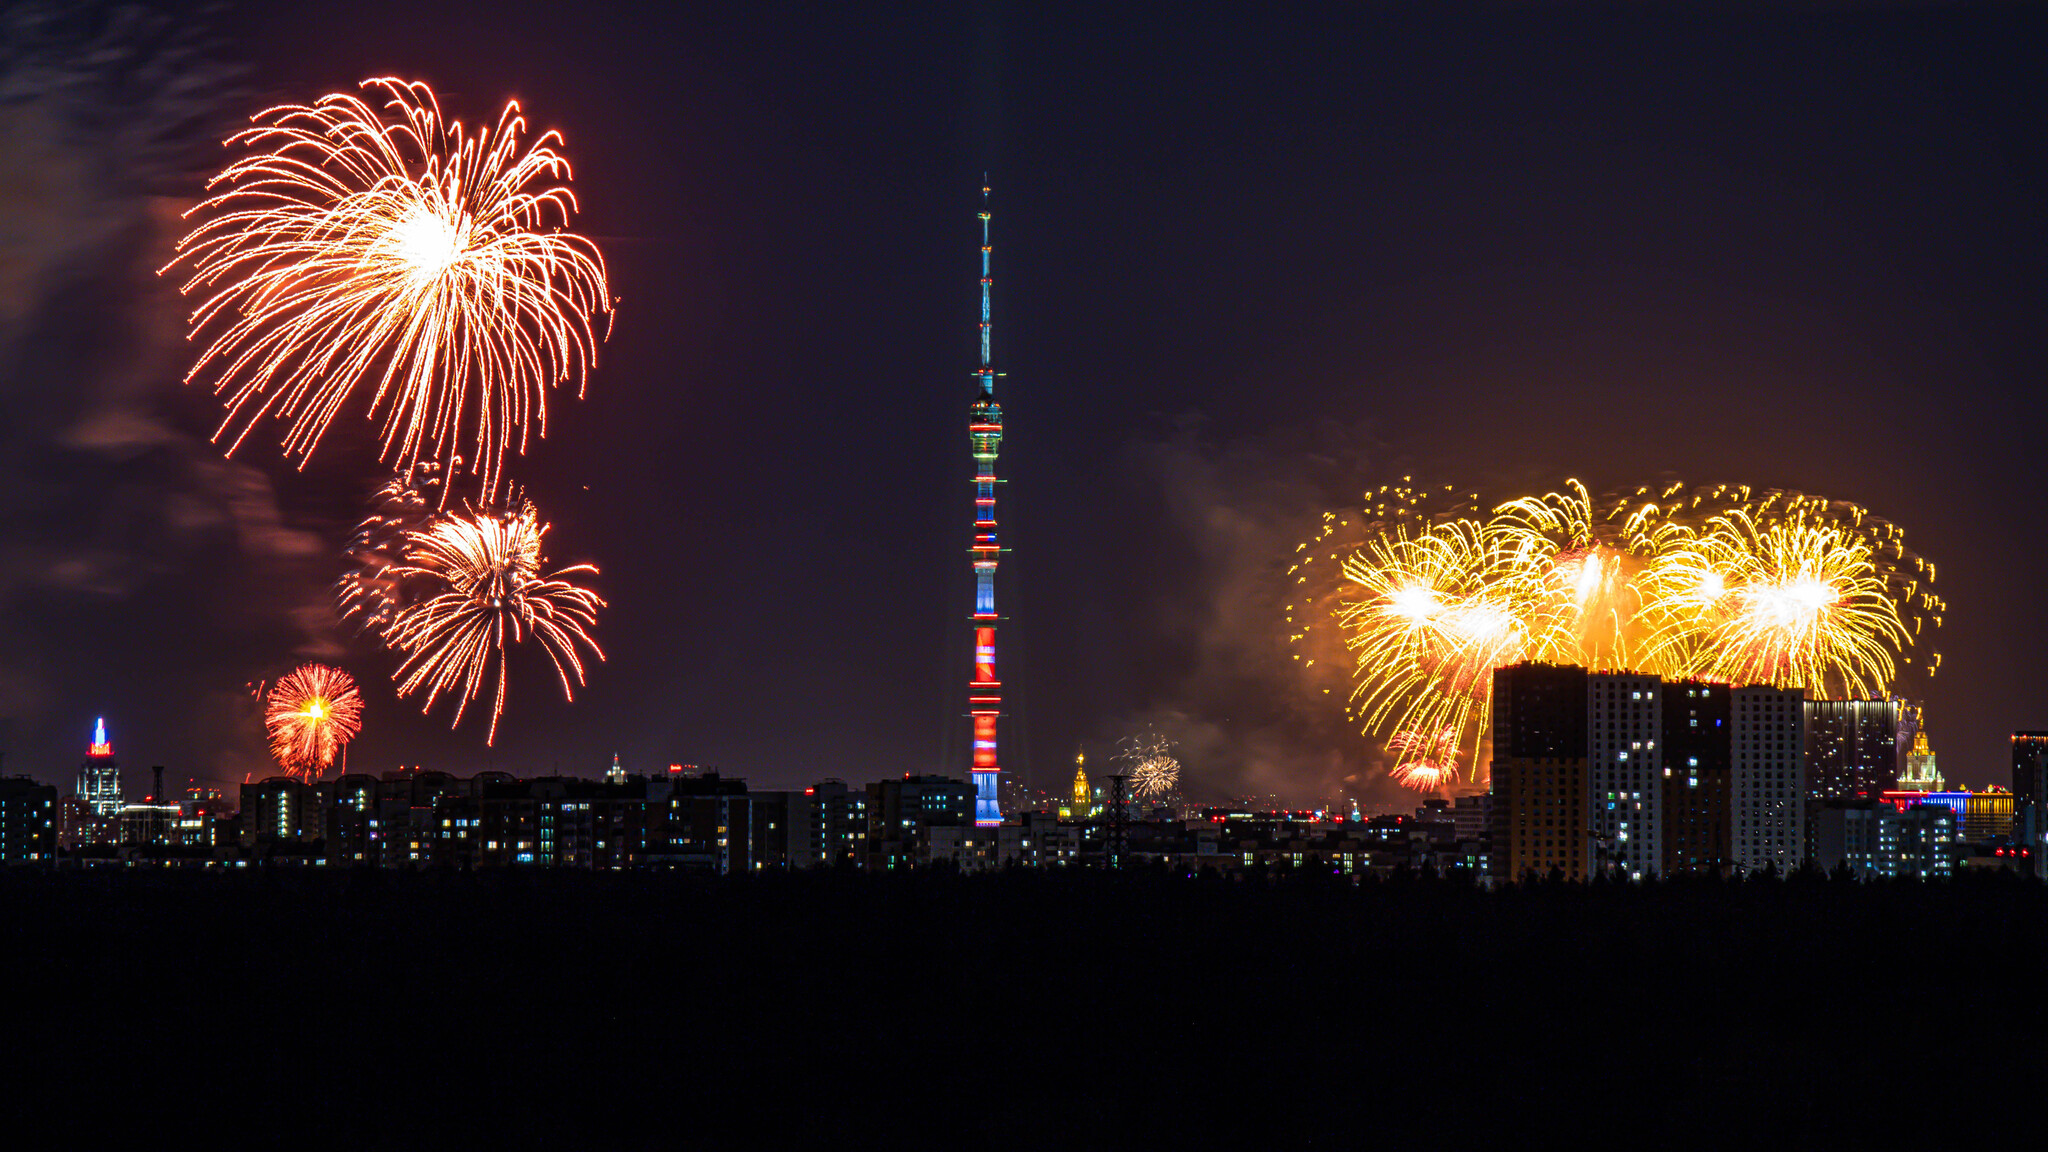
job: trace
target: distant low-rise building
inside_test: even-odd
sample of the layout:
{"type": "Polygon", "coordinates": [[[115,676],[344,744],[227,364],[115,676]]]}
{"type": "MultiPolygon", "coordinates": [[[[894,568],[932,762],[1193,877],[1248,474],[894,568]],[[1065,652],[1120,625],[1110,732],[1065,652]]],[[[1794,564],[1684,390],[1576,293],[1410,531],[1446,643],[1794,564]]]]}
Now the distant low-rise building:
{"type": "Polygon", "coordinates": [[[1947,805],[1916,803],[1902,809],[1892,804],[1880,804],[1877,809],[1880,818],[1877,869],[1879,875],[1889,878],[1942,879],[1952,875],[1957,842],[1955,809],[1947,805]]]}
{"type": "Polygon", "coordinates": [[[54,861],[57,847],[57,789],[24,776],[0,778],[0,865],[46,864],[54,861]]]}
{"type": "Polygon", "coordinates": [[[866,859],[867,815],[866,791],[852,791],[842,780],[826,779],[804,790],[801,797],[791,796],[789,818],[789,860],[792,868],[859,866],[866,859]]]}
{"type": "Polygon", "coordinates": [[[1823,801],[1814,811],[1816,851],[1815,864],[1830,875],[1844,868],[1859,879],[1869,879],[1884,875],[1879,863],[1882,847],[1881,827],[1884,811],[1897,811],[1878,802],[1849,799],[1823,801]]]}
{"type": "Polygon", "coordinates": [[[323,816],[319,794],[314,785],[302,780],[286,776],[271,776],[257,782],[243,784],[240,789],[241,839],[244,847],[282,843],[304,844],[321,840],[323,833],[323,816]]]}
{"type": "Polygon", "coordinates": [[[1962,831],[1963,838],[1971,842],[1982,843],[2010,839],[2014,830],[2015,800],[2013,794],[2003,789],[1994,788],[1967,794],[1962,831]]]}

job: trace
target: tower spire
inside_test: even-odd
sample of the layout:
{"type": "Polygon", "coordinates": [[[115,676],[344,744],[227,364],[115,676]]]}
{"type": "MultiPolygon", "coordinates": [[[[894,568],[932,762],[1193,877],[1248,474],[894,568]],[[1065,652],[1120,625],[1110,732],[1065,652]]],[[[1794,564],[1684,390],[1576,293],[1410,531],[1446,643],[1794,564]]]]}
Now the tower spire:
{"type": "Polygon", "coordinates": [[[982,191],[982,208],[979,214],[982,234],[981,253],[981,309],[979,329],[980,341],[980,367],[978,374],[983,396],[993,396],[995,374],[992,369],[991,350],[991,296],[992,292],[990,226],[991,215],[989,199],[991,191],[986,171],[982,191]]]}
{"type": "Polygon", "coordinates": [[[995,376],[991,358],[990,186],[985,172],[979,216],[981,224],[981,272],[980,365],[976,373],[979,394],[971,401],[969,430],[975,464],[976,516],[971,556],[976,585],[973,619],[975,626],[974,674],[969,699],[973,728],[971,770],[975,791],[975,824],[984,828],[999,825],[1002,819],[999,795],[998,727],[1001,700],[995,660],[996,613],[994,598],[994,578],[1000,555],[995,514],[996,462],[1003,431],[1001,406],[993,398],[995,376]]]}

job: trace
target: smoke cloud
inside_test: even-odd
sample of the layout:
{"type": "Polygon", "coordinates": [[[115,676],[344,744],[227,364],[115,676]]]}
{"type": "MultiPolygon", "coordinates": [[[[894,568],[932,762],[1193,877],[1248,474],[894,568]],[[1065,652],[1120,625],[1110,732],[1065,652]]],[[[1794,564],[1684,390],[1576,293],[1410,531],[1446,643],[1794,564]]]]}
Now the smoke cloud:
{"type": "Polygon", "coordinates": [[[1184,768],[1183,792],[1198,801],[1245,797],[1289,806],[1356,801],[1367,810],[1413,807],[1418,797],[1386,779],[1387,761],[1378,742],[1361,734],[1344,716],[1350,686],[1344,649],[1332,626],[1319,618],[1300,640],[1290,642],[1289,607],[1316,600],[1317,608],[1293,612],[1297,622],[1327,609],[1336,587],[1301,583],[1289,571],[1301,557],[1300,545],[1316,538],[1324,513],[1357,509],[1362,491],[1382,481],[1371,465],[1380,454],[1367,427],[1330,424],[1220,440],[1191,416],[1170,437],[1137,447],[1133,461],[1161,502],[1161,535],[1188,551],[1172,559],[1173,577],[1161,580],[1154,630],[1170,648],[1165,662],[1186,670],[1160,694],[1160,702],[1125,721],[1129,731],[1151,726],[1175,741],[1184,768]]]}
{"type": "Polygon", "coordinates": [[[162,12],[131,5],[29,5],[0,14],[0,279],[0,482],[8,494],[0,512],[0,749],[15,752],[7,768],[64,780],[90,719],[51,710],[95,699],[124,706],[114,719],[142,754],[175,762],[172,777],[239,779],[262,740],[228,687],[203,695],[205,703],[177,714],[152,715],[143,690],[152,669],[126,667],[139,633],[189,674],[235,684],[237,671],[334,650],[325,590],[331,552],[319,534],[287,521],[270,478],[251,464],[227,461],[208,439],[217,410],[211,397],[180,384],[188,358],[181,297],[157,271],[169,258],[182,221],[243,102],[238,73],[207,33],[209,11],[162,12]]]}

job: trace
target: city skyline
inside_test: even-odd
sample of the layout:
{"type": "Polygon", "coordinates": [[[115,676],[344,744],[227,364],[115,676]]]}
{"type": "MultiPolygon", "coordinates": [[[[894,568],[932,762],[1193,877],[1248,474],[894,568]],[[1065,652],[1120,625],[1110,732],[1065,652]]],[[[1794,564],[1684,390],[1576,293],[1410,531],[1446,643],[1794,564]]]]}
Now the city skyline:
{"type": "MultiPolygon", "coordinates": [[[[2048,7],[1997,0],[1716,0],[1231,6],[346,0],[5,0],[0,11],[0,896],[9,930],[0,999],[16,1130],[149,1148],[188,1140],[379,1148],[932,1145],[1519,1148],[1545,1130],[1631,1145],[1891,1146],[1957,1127],[1955,1108],[1903,1107],[1954,1040],[2020,1083],[2046,1036],[2021,977],[2048,959],[2048,599],[2038,595],[2048,296],[2048,7]]],[[[2026,1094],[1987,1085],[1969,1115],[2023,1119],[2026,1094]]]]}
{"type": "MultiPolygon", "coordinates": [[[[711,763],[765,786],[966,770],[967,574],[959,570],[958,380],[971,369],[973,207],[984,167],[1004,196],[1006,369],[1031,398],[1030,418],[1007,429],[1002,460],[1023,498],[1005,506],[1005,768],[1056,794],[1077,743],[1098,752],[1153,726],[1180,743],[1192,787],[1403,804],[1377,745],[1288,676],[1273,568],[1321,515],[1403,475],[1507,494],[1568,474],[1600,487],[1660,474],[1811,490],[1872,506],[1942,565],[1945,666],[1923,695],[1946,772],[1974,787],[2000,780],[2007,734],[2048,725],[2030,648],[2048,624],[2024,577],[2035,565],[2025,454],[2041,347],[2025,322],[2040,306],[2039,144],[2025,133],[2023,73],[2002,66],[2025,16],[1712,14],[1727,36],[1702,49],[1690,24],[1644,15],[1605,25],[1536,11],[1472,21],[1355,18],[1340,40],[1379,67],[1341,70],[1310,20],[1197,18],[1135,54],[1142,26],[1110,18],[1081,36],[954,15],[916,27],[596,13],[545,46],[495,28],[449,53],[448,17],[372,5],[311,48],[282,8],[217,31],[224,76],[209,124],[390,72],[430,79],[472,120],[516,96],[573,154],[584,225],[606,247],[619,313],[582,401],[560,397],[523,467],[547,497],[560,559],[600,563],[608,655],[570,706],[548,696],[543,668],[518,671],[499,747],[393,697],[383,655],[316,616],[376,470],[370,437],[345,434],[303,473],[258,455],[224,463],[207,443],[218,402],[177,382],[188,348],[153,331],[187,307],[154,278],[166,230],[123,251],[57,252],[45,302],[9,330],[6,365],[20,392],[4,668],[6,770],[67,782],[85,725],[107,715],[130,766],[159,763],[217,786],[267,774],[256,686],[311,658],[348,668],[369,695],[355,764],[600,772],[615,750],[636,766],[711,763]],[[79,314],[106,316],[126,359],[82,349],[79,314]],[[643,104],[674,136],[649,140],[619,122],[643,104]],[[590,45],[637,45],[597,84],[590,45]],[[674,48],[705,67],[662,86],[674,48]],[[802,110],[792,119],[758,107],[770,92],[802,110]]],[[[216,133],[180,169],[133,182],[184,206],[219,157],[216,133]]]]}

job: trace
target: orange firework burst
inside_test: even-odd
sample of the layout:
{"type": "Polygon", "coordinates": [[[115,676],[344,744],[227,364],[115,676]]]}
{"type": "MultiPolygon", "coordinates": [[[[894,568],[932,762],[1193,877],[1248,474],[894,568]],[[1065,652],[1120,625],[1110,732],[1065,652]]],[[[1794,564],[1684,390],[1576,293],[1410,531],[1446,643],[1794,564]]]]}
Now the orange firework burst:
{"type": "Polygon", "coordinates": [[[316,780],[334,761],[343,748],[360,731],[363,702],[352,676],[338,668],[309,662],[283,677],[268,692],[265,719],[272,752],[288,774],[316,780]]]}
{"type": "Polygon", "coordinates": [[[180,290],[211,293],[191,315],[193,333],[222,326],[186,378],[214,371],[216,391],[229,396],[219,436],[239,424],[230,453],[266,414],[288,423],[282,447],[303,464],[350,396],[368,389],[370,418],[383,417],[383,455],[402,476],[423,456],[452,469],[459,439],[471,438],[486,497],[496,491],[508,446],[524,451],[530,425],[546,435],[546,387],[574,379],[580,396],[599,342],[591,318],[609,310],[604,264],[594,243],[563,230],[577,208],[556,132],[523,144],[524,121],[517,102],[508,103],[493,129],[444,121],[437,99],[426,84],[379,77],[361,84],[382,95],[382,111],[354,95],[330,94],[315,104],[273,106],[227,142],[251,149],[208,184],[214,194],[187,214],[200,216],[172,263],[188,260],[193,273],[180,290]]]}
{"type": "Polygon", "coordinates": [[[603,654],[589,634],[604,599],[564,578],[580,573],[597,574],[594,565],[576,565],[543,575],[543,538],[547,528],[529,502],[508,515],[480,512],[444,517],[427,530],[408,533],[406,559],[392,570],[396,578],[428,581],[439,593],[401,608],[386,633],[391,646],[406,654],[398,673],[400,696],[426,689],[425,712],[443,692],[459,694],[455,725],[495,666],[497,683],[488,743],[493,742],[507,693],[507,651],[530,636],[549,654],[566,698],[573,699],[573,685],[585,682],[579,645],[602,661],[603,654]]]}

